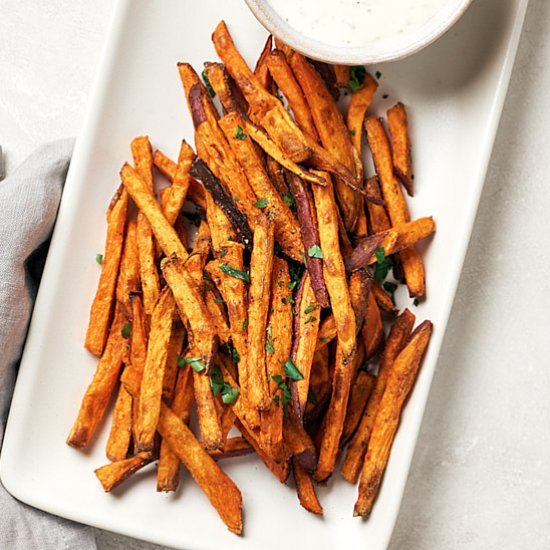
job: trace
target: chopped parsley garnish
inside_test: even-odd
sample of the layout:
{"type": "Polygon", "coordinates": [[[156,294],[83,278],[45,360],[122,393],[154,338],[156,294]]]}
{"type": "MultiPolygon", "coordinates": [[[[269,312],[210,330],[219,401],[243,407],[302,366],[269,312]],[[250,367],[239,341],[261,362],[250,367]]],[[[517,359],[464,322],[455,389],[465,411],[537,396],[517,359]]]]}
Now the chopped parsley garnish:
{"type": "Polygon", "coordinates": [[[224,263],[219,265],[219,269],[224,273],[229,276],[242,280],[247,283],[251,282],[250,281],[250,275],[248,271],[239,270],[227,264],[224,263]]]}
{"type": "Polygon", "coordinates": [[[203,80],[205,84],[205,86],[209,94],[212,98],[216,96],[216,94],[206,74],[204,69],[201,74],[203,80]]]}
{"type": "MultiPolygon", "coordinates": [[[[282,400],[282,404],[284,409],[285,417],[287,413],[287,405],[291,402],[292,398],[292,394],[290,389],[281,375],[275,375],[270,378],[277,383],[278,387],[281,391],[282,400]]],[[[279,395],[274,395],[273,400],[278,408],[280,401],[279,395]]]]}
{"type": "Polygon", "coordinates": [[[377,79],[380,79],[382,77],[382,73],[380,71],[376,71],[375,75],[377,79]]]}
{"type": "Polygon", "coordinates": [[[98,254],[100,253],[96,254],[96,262],[100,265],[102,264],[103,260],[103,254],[98,254]]]}
{"type": "Polygon", "coordinates": [[[221,299],[214,299],[213,302],[216,303],[221,304],[225,303],[225,300],[221,299]]]}
{"type": "Polygon", "coordinates": [[[284,365],[284,371],[288,378],[295,380],[300,380],[304,379],[304,375],[300,372],[291,358],[288,358],[284,365]]]}
{"type": "Polygon", "coordinates": [[[307,402],[312,404],[313,405],[317,405],[318,403],[318,399],[316,394],[311,387],[308,391],[307,402]]]}
{"type": "Polygon", "coordinates": [[[319,340],[324,343],[327,343],[329,340],[329,338],[325,337],[320,337],[319,340]]]}
{"type": "Polygon", "coordinates": [[[312,316],[311,316],[303,323],[305,324],[312,323],[310,322],[314,322],[318,319],[316,317],[312,316]]]}
{"type": "Polygon", "coordinates": [[[316,305],[313,305],[306,308],[304,312],[306,314],[308,314],[314,311],[319,307],[317,303],[316,305]]]}
{"type": "Polygon", "coordinates": [[[185,358],[180,356],[178,359],[178,366],[181,367],[188,365],[196,372],[202,372],[206,367],[202,361],[202,357],[197,357],[185,358]]]}
{"type": "Polygon", "coordinates": [[[283,299],[283,303],[289,303],[293,305],[295,302],[292,296],[290,295],[289,295],[284,298],[283,299]]]}
{"type": "Polygon", "coordinates": [[[229,383],[225,382],[221,394],[222,402],[225,404],[233,404],[236,400],[239,394],[239,389],[235,387],[235,388],[231,387],[229,383]]]}
{"type": "Polygon", "coordinates": [[[265,350],[269,353],[274,354],[273,340],[272,337],[272,328],[270,325],[267,329],[267,334],[266,339],[265,350]]]}
{"type": "Polygon", "coordinates": [[[267,204],[267,199],[264,197],[262,197],[255,203],[254,204],[255,207],[260,208],[266,208],[267,204]]]}
{"type": "Polygon", "coordinates": [[[222,391],[224,384],[224,378],[221,370],[218,365],[213,365],[210,372],[210,384],[212,391],[213,395],[216,396],[222,391]]]}
{"type": "Polygon", "coordinates": [[[235,347],[230,345],[228,345],[228,351],[232,361],[235,363],[239,363],[240,359],[240,357],[235,347]]]}
{"type": "Polygon", "coordinates": [[[356,91],[360,89],[363,85],[366,75],[366,70],[364,66],[354,66],[350,68],[350,76],[348,84],[352,91],[356,91]]]}
{"type": "Polygon", "coordinates": [[[226,247],[222,247],[220,251],[220,253],[219,257],[222,258],[227,254],[228,250],[226,247]]]}
{"type": "Polygon", "coordinates": [[[125,323],[121,331],[121,334],[123,338],[127,339],[130,337],[131,333],[131,326],[129,323],[125,323]]]}
{"type": "Polygon", "coordinates": [[[244,133],[242,127],[239,125],[235,134],[235,138],[241,140],[243,140],[247,138],[248,137],[247,134],[244,133]]]}
{"type": "Polygon", "coordinates": [[[374,277],[378,283],[382,283],[388,274],[389,270],[392,265],[391,258],[385,256],[384,248],[376,248],[375,255],[377,261],[374,267],[374,277]]]}
{"type": "Polygon", "coordinates": [[[246,318],[244,318],[242,324],[242,330],[243,332],[247,330],[248,326],[248,319],[246,318]]]}
{"type": "Polygon", "coordinates": [[[415,298],[413,302],[414,307],[415,306],[418,306],[419,304],[420,303],[418,298],[415,298]]]}
{"type": "Polygon", "coordinates": [[[355,136],[356,133],[355,129],[351,129],[353,130],[350,130],[350,134],[351,136],[355,136]]]}
{"type": "Polygon", "coordinates": [[[392,301],[394,305],[396,305],[395,298],[394,294],[398,287],[398,285],[394,283],[390,282],[384,282],[383,287],[390,295],[392,301]]]}
{"type": "Polygon", "coordinates": [[[315,258],[322,259],[323,257],[322,251],[319,245],[315,244],[308,248],[308,256],[312,258],[315,258]]]}

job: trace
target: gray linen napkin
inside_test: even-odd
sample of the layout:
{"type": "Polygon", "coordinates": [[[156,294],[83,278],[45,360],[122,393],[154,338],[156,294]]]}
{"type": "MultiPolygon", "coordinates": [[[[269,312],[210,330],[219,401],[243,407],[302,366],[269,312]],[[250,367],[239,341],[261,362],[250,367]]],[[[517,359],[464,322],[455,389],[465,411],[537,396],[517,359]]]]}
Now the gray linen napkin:
{"type": "MultiPolygon", "coordinates": [[[[50,236],[55,219],[73,147],[73,140],[64,140],[49,144],[38,149],[15,171],[0,183],[0,442],[2,441],[18,365],[50,236]]],[[[91,528],[54,517],[19,502],[10,495],[0,483],[0,548],[8,550],[96,550],[95,538],[91,528]]]]}

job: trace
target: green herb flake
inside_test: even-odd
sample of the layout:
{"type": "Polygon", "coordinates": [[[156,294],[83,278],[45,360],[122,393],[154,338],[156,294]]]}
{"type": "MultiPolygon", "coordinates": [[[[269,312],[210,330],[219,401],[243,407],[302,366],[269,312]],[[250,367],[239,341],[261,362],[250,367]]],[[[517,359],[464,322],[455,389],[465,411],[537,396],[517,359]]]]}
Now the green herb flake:
{"type": "Polygon", "coordinates": [[[378,80],[382,77],[382,73],[380,71],[376,71],[375,74],[375,75],[378,80]]]}
{"type": "Polygon", "coordinates": [[[319,340],[324,343],[327,343],[329,340],[329,338],[324,337],[320,337],[319,340]]]}
{"type": "Polygon", "coordinates": [[[292,296],[290,295],[289,295],[282,299],[283,303],[289,303],[293,305],[295,302],[292,296]]]}
{"type": "Polygon", "coordinates": [[[283,195],[283,200],[293,211],[296,207],[296,204],[293,196],[290,192],[283,195]]]}
{"type": "Polygon", "coordinates": [[[100,253],[96,254],[96,261],[100,266],[103,262],[103,254],[98,254],[100,253]]]}
{"type": "Polygon", "coordinates": [[[246,318],[244,318],[242,324],[242,330],[243,332],[247,330],[248,326],[248,319],[246,318]]]}
{"type": "Polygon", "coordinates": [[[267,199],[264,197],[262,197],[255,203],[254,204],[255,207],[262,209],[267,207],[267,199]]]}
{"type": "Polygon", "coordinates": [[[383,287],[390,295],[392,301],[394,305],[396,305],[395,298],[394,294],[398,287],[398,285],[394,283],[387,281],[389,282],[384,282],[383,287]]]}
{"type": "Polygon", "coordinates": [[[419,304],[420,303],[418,298],[415,298],[413,302],[414,307],[415,306],[418,306],[419,304]]]}
{"type": "Polygon", "coordinates": [[[374,277],[378,283],[382,283],[386,277],[392,264],[390,258],[385,256],[384,248],[377,248],[375,252],[375,256],[377,261],[374,267],[374,277]]]}
{"type": "Polygon", "coordinates": [[[213,302],[219,304],[224,304],[225,302],[225,300],[221,299],[214,299],[213,302]]]}
{"type": "Polygon", "coordinates": [[[196,372],[202,372],[206,367],[203,362],[201,357],[194,357],[188,358],[178,357],[178,366],[181,367],[188,365],[196,372]]]}
{"type": "Polygon", "coordinates": [[[224,263],[219,265],[219,269],[224,273],[229,276],[242,280],[247,283],[251,282],[250,281],[250,276],[248,271],[239,270],[227,264],[224,263]]]}
{"type": "Polygon", "coordinates": [[[290,281],[285,283],[288,288],[292,291],[296,286],[297,285],[297,281],[290,281]]]}
{"type": "Polygon", "coordinates": [[[304,312],[306,315],[316,310],[319,306],[320,305],[317,304],[310,306],[306,308],[304,312]]]}
{"type": "Polygon", "coordinates": [[[219,257],[222,258],[227,254],[228,250],[226,247],[222,247],[220,251],[220,253],[219,257]]]}
{"type": "Polygon", "coordinates": [[[210,374],[210,384],[212,391],[213,395],[216,396],[221,392],[224,386],[224,378],[221,370],[218,365],[214,365],[211,369],[210,374]]]}
{"type": "Polygon", "coordinates": [[[201,74],[203,80],[205,84],[206,90],[207,88],[208,93],[212,98],[216,96],[216,94],[206,74],[204,69],[201,74]]]}
{"type": "Polygon", "coordinates": [[[267,331],[265,349],[268,353],[274,354],[273,340],[272,337],[272,328],[270,325],[267,329],[267,331]]]}
{"type": "Polygon", "coordinates": [[[350,134],[351,136],[355,136],[356,133],[355,129],[351,129],[353,130],[350,130],[350,134]]]}
{"type": "Polygon", "coordinates": [[[239,389],[235,387],[235,388],[231,387],[226,381],[221,393],[222,402],[225,404],[233,404],[237,400],[239,393],[239,389]]]}
{"type": "Polygon", "coordinates": [[[303,374],[299,371],[294,362],[290,357],[284,364],[284,371],[288,378],[295,380],[300,380],[304,379],[303,374]]]}
{"type": "Polygon", "coordinates": [[[319,245],[316,244],[308,248],[308,256],[312,258],[315,258],[322,259],[323,257],[322,251],[319,245]]]}
{"type": "Polygon", "coordinates": [[[318,319],[316,317],[312,316],[310,316],[304,323],[304,324],[308,324],[312,322],[314,322],[318,319]]]}
{"type": "Polygon", "coordinates": [[[274,404],[275,402],[276,407],[279,407],[280,405],[280,399],[279,395],[274,395],[273,398],[274,404]]]}
{"type": "Polygon", "coordinates": [[[348,83],[351,90],[355,92],[360,89],[363,85],[366,75],[366,70],[364,66],[354,66],[350,68],[350,77],[348,83]]]}
{"type": "Polygon", "coordinates": [[[129,323],[125,323],[121,331],[121,334],[123,338],[127,339],[130,337],[131,333],[131,326],[129,323]]]}
{"type": "Polygon", "coordinates": [[[231,346],[228,346],[229,350],[229,354],[231,358],[231,360],[235,363],[239,363],[240,359],[240,357],[235,347],[231,346]]]}
{"type": "Polygon", "coordinates": [[[316,393],[310,388],[308,392],[307,401],[309,403],[310,403],[315,406],[316,405],[318,404],[318,399],[316,393]]]}
{"type": "Polygon", "coordinates": [[[234,137],[237,139],[242,140],[246,139],[248,137],[247,134],[244,133],[242,127],[239,125],[237,128],[237,130],[234,137]]]}

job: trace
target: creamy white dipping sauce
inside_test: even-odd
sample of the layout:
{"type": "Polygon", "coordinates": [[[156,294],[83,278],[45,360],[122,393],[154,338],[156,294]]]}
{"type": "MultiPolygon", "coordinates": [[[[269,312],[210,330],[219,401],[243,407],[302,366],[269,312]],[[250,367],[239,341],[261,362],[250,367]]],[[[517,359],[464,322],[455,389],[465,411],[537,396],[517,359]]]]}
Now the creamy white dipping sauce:
{"type": "Polygon", "coordinates": [[[306,37],[335,46],[360,46],[370,43],[385,40],[421,27],[431,19],[449,0],[267,0],[281,18],[306,37]]]}

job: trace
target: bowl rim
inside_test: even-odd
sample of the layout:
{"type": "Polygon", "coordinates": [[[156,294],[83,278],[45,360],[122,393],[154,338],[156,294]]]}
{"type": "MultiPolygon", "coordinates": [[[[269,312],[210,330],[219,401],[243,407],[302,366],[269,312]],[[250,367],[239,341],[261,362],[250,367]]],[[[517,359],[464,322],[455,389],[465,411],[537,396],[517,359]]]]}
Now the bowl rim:
{"type": "Polygon", "coordinates": [[[362,65],[382,63],[400,60],[420,51],[431,44],[447,32],[464,14],[474,0],[458,0],[457,4],[448,17],[437,21],[431,26],[426,25],[428,32],[420,39],[399,47],[389,48],[385,52],[376,54],[369,53],[367,46],[352,47],[345,49],[336,47],[302,35],[295,29],[276,14],[275,10],[270,6],[266,8],[269,0],[244,0],[258,21],[273,35],[281,40],[300,53],[318,61],[336,64],[351,65],[362,65]],[[275,20],[270,16],[269,11],[274,12],[279,21],[275,20]]]}

